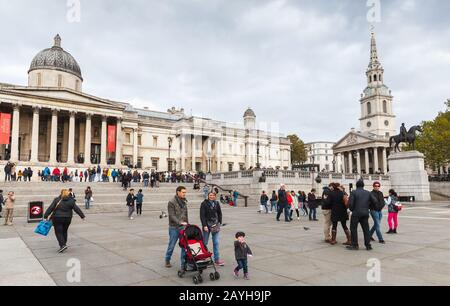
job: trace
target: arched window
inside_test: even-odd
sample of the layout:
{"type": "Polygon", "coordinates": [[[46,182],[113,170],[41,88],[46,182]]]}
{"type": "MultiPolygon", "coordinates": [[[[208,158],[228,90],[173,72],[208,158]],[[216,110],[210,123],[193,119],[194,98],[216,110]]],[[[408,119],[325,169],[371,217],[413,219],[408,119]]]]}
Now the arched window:
{"type": "Polygon", "coordinates": [[[384,100],[383,103],[383,112],[385,113],[389,112],[387,110],[387,101],[384,100]]]}
{"type": "Polygon", "coordinates": [[[372,81],[372,76],[370,74],[369,79],[370,84],[372,81]]]}
{"type": "Polygon", "coordinates": [[[374,80],[376,83],[377,79],[377,75],[374,75],[374,80]]]}
{"type": "Polygon", "coordinates": [[[382,81],[382,75],[380,73],[379,77],[379,81],[382,81]]]}
{"type": "Polygon", "coordinates": [[[372,112],[371,105],[371,104],[369,101],[367,104],[367,112],[369,116],[372,112]]]}

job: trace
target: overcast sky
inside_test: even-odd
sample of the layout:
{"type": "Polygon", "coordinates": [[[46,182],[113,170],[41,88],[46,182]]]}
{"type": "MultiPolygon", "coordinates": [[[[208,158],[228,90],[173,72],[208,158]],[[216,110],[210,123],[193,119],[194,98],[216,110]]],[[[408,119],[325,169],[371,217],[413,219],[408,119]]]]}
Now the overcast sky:
{"type": "MultiPolygon", "coordinates": [[[[280,130],[283,134],[296,133],[307,142],[320,140],[337,141],[353,127],[359,128],[360,107],[359,98],[366,85],[365,71],[370,57],[370,26],[367,19],[367,0],[131,0],[127,1],[81,0],[81,22],[68,22],[67,14],[69,9],[65,0],[0,0],[0,82],[26,85],[29,66],[34,56],[40,51],[53,45],[53,38],[58,32],[62,38],[62,47],[76,58],[82,70],[84,92],[101,97],[130,103],[135,106],[164,111],[173,106],[184,108],[187,113],[232,122],[240,122],[247,107],[252,107],[259,122],[279,122],[280,130]]],[[[380,61],[385,68],[385,82],[394,95],[394,111],[397,116],[397,126],[406,121],[408,126],[432,119],[444,108],[444,102],[450,95],[450,0],[381,0],[381,22],[375,24],[380,61]]]]}

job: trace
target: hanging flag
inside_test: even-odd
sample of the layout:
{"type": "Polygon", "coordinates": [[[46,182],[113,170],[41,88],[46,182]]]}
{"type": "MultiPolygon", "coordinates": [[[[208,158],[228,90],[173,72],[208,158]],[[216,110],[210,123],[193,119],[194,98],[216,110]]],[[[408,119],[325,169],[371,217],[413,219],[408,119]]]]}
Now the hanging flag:
{"type": "Polygon", "coordinates": [[[108,125],[108,153],[111,153],[116,152],[116,126],[114,125],[108,125]]]}
{"type": "Polygon", "coordinates": [[[11,114],[7,113],[0,113],[0,144],[7,145],[11,144],[10,143],[11,127],[11,114]]]}

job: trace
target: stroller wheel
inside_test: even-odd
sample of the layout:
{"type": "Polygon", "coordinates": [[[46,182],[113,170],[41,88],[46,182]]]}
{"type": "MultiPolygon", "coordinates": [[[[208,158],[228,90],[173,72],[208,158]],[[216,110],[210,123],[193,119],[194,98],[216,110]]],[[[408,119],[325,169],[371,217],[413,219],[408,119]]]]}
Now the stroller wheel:
{"type": "Polygon", "coordinates": [[[215,272],[215,279],[218,280],[220,279],[220,275],[219,272],[215,272]]]}
{"type": "Polygon", "coordinates": [[[178,271],[178,276],[179,278],[183,278],[183,277],[185,273],[186,272],[180,271],[178,271]]]}
{"type": "Polygon", "coordinates": [[[193,282],[196,286],[199,282],[199,280],[197,276],[193,276],[193,282]]]}
{"type": "Polygon", "coordinates": [[[214,273],[210,273],[209,276],[211,281],[215,281],[216,280],[215,275],[214,273]]]}
{"type": "Polygon", "coordinates": [[[201,275],[200,275],[197,277],[200,284],[203,283],[203,279],[201,275]]]}

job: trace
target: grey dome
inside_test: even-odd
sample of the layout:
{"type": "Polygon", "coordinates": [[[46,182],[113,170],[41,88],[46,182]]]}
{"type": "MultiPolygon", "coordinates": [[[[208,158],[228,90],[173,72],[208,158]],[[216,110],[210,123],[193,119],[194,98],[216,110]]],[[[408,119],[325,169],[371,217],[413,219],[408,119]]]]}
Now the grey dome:
{"type": "Polygon", "coordinates": [[[30,67],[29,72],[39,69],[51,69],[58,70],[73,74],[83,80],[80,67],[72,55],[61,48],[61,39],[58,34],[55,38],[55,44],[52,48],[46,49],[38,53],[33,59],[30,67]]]}
{"type": "Polygon", "coordinates": [[[254,112],[251,108],[248,108],[244,114],[244,117],[255,117],[256,119],[256,116],[254,112]]]}

